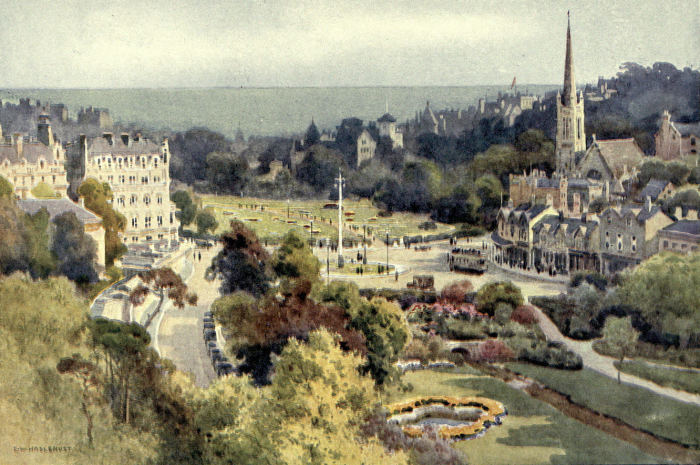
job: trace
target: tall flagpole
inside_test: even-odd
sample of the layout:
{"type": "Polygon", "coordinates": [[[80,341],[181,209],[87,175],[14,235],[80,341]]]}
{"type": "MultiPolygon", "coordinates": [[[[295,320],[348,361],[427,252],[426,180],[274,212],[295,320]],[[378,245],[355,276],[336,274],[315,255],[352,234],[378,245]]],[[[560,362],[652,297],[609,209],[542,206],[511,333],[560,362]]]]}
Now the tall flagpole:
{"type": "Polygon", "coordinates": [[[338,187],[338,194],[339,198],[338,205],[338,268],[342,268],[344,266],[343,251],[343,240],[342,236],[343,222],[343,206],[342,208],[343,192],[342,194],[343,184],[344,180],[342,176],[342,173],[339,169],[339,176],[335,180],[338,187]]]}

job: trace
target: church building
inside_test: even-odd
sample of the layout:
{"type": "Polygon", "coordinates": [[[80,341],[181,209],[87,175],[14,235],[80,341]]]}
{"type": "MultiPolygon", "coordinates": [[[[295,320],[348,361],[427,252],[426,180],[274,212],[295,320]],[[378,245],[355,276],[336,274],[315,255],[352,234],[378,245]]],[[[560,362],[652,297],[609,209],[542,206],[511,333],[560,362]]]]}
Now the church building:
{"type": "Polygon", "coordinates": [[[563,92],[557,94],[557,126],[555,152],[557,175],[570,175],[576,170],[576,154],[586,150],[586,142],[584,122],[584,101],[583,92],[576,92],[570,25],[570,19],[567,26],[567,36],[564,81],[563,92]]]}

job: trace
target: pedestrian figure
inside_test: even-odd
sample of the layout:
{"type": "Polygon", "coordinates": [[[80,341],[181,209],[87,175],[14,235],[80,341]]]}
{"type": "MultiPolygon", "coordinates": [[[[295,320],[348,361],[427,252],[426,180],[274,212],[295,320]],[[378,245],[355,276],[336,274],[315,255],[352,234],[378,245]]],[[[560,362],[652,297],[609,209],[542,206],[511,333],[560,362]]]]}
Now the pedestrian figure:
{"type": "Polygon", "coordinates": [[[201,252],[198,252],[198,259],[201,263],[201,252]]]}

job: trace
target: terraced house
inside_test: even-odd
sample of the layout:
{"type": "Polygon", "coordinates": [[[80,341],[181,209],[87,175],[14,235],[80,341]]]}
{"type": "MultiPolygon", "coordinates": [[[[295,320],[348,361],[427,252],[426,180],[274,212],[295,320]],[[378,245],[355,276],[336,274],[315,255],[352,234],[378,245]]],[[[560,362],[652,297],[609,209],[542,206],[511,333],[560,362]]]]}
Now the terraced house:
{"type": "Polygon", "coordinates": [[[526,203],[514,208],[510,205],[499,210],[497,221],[497,230],[493,232],[491,237],[494,247],[492,259],[499,264],[525,269],[531,269],[534,264],[533,229],[536,223],[542,218],[549,215],[558,215],[557,211],[550,205],[526,203]]]}
{"type": "Polygon", "coordinates": [[[585,214],[578,218],[566,218],[562,214],[558,215],[547,215],[537,222],[533,228],[534,268],[540,272],[548,272],[552,274],[567,274],[580,271],[599,271],[600,267],[599,250],[599,224],[595,216],[585,214]]]}
{"type": "Polygon", "coordinates": [[[648,196],[642,208],[628,206],[609,208],[600,215],[600,238],[601,272],[608,274],[614,274],[629,266],[633,266],[655,254],[659,251],[658,232],[673,223],[672,219],[667,216],[659,207],[651,204],[651,200],[648,196]]]}
{"type": "Polygon", "coordinates": [[[102,137],[88,138],[80,136],[78,163],[80,167],[75,186],[87,178],[109,183],[114,194],[113,207],[126,217],[126,228],[122,237],[126,245],[158,242],[165,245],[173,246],[177,244],[179,221],[175,218],[176,205],[170,201],[169,192],[170,183],[169,170],[170,153],[167,138],[160,145],[139,136],[133,138],[125,132],[118,137],[111,133],[105,132],[102,137]]]}

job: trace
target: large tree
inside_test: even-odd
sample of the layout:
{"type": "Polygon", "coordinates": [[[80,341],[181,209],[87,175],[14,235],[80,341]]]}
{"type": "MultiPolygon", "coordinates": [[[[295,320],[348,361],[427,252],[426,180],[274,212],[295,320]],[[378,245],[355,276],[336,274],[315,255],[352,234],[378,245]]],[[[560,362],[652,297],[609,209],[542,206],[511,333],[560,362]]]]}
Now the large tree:
{"type": "Polygon", "coordinates": [[[176,214],[182,225],[186,226],[192,223],[195,219],[197,207],[193,202],[189,192],[182,189],[171,194],[171,199],[176,205],[179,211],[176,214]]]}
{"type": "Polygon", "coordinates": [[[59,272],[75,282],[82,283],[96,282],[98,277],[94,266],[97,249],[95,241],[84,232],[84,227],[73,212],[66,212],[54,218],[55,229],[51,249],[57,260],[57,268],[59,272]]]}
{"type": "Polygon", "coordinates": [[[107,266],[111,266],[115,260],[125,253],[127,249],[119,237],[119,233],[124,231],[126,224],[126,220],[124,216],[113,209],[112,205],[113,195],[110,187],[108,183],[101,183],[93,178],[89,178],[79,187],[78,192],[85,200],[85,207],[90,210],[102,218],[102,224],[105,230],[105,246],[106,262],[107,266]]]}
{"type": "Polygon", "coordinates": [[[272,276],[269,264],[269,255],[262,245],[253,231],[249,229],[240,221],[231,221],[231,230],[222,235],[223,248],[212,260],[211,271],[222,276],[221,292],[226,295],[241,289],[256,296],[262,296],[269,288],[272,276]]]}
{"type": "Polygon", "coordinates": [[[149,317],[144,326],[148,327],[150,323],[155,316],[161,309],[166,297],[171,300],[176,307],[181,309],[184,308],[185,304],[196,305],[198,298],[196,294],[188,292],[188,288],[180,276],[175,273],[171,268],[159,268],[140,273],[139,277],[143,284],[139,284],[130,294],[130,300],[132,304],[136,306],[142,304],[149,293],[155,294],[159,299],[159,303],[155,310],[149,317]]]}

